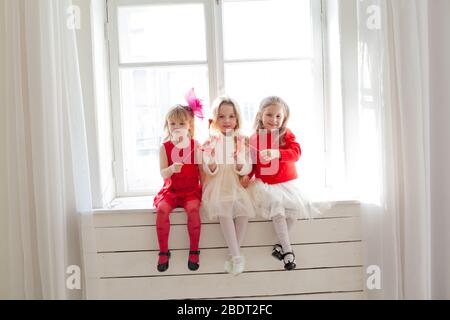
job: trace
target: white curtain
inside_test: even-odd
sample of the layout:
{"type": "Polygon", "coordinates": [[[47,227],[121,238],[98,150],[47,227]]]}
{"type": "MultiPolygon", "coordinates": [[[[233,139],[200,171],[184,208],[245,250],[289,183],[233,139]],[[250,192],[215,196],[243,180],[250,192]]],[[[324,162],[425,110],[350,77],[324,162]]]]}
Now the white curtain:
{"type": "MultiPolygon", "coordinates": [[[[441,163],[442,154],[432,153],[432,136],[442,139],[440,147],[449,146],[448,134],[443,131],[433,134],[433,114],[441,114],[434,119],[440,119],[441,129],[450,128],[448,84],[449,64],[441,53],[432,49],[449,51],[450,28],[443,12],[450,13],[450,2],[446,0],[365,0],[358,1],[360,93],[361,161],[363,196],[363,221],[366,250],[366,264],[380,266],[381,276],[381,290],[368,290],[369,298],[400,299],[416,299],[449,298],[449,256],[442,242],[449,240],[443,223],[450,227],[445,204],[450,194],[442,187],[449,183],[448,169],[441,165],[440,174],[430,175],[436,163],[441,163]],[[431,66],[437,63],[437,59],[444,63],[440,68],[431,66]],[[440,92],[442,100],[436,101],[435,96],[440,92]],[[446,90],[440,81],[446,81],[446,90]],[[436,197],[435,191],[440,192],[441,196],[436,197]],[[434,250],[434,245],[439,245],[439,250],[434,250]],[[440,177],[442,182],[432,178],[440,177]],[[438,40],[436,32],[442,36],[438,40]],[[433,84],[439,85],[438,90],[433,84]]],[[[448,150],[444,157],[449,158],[448,150]]]]}
{"type": "Polygon", "coordinates": [[[450,299],[450,218],[450,171],[449,167],[450,159],[450,39],[450,0],[436,0],[429,4],[429,29],[430,57],[430,103],[433,107],[430,113],[431,167],[431,179],[432,245],[432,262],[431,266],[432,278],[432,286],[431,299],[450,299]]]}
{"type": "Polygon", "coordinates": [[[2,200],[0,205],[1,223],[1,298],[12,299],[81,299],[86,288],[83,282],[86,278],[86,264],[83,260],[81,250],[81,221],[88,221],[91,214],[91,202],[87,151],[81,90],[74,30],[70,28],[68,9],[71,3],[66,0],[0,0],[2,87],[0,140],[2,152],[0,170],[2,200]],[[83,273],[81,290],[77,290],[76,268],[68,270],[69,266],[78,266],[83,273]]]}

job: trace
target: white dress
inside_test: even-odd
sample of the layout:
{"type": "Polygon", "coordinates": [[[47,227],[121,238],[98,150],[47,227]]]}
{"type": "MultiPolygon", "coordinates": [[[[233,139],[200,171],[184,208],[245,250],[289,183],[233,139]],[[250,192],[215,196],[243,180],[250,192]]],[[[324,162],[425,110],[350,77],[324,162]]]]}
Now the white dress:
{"type": "Polygon", "coordinates": [[[255,179],[250,185],[248,189],[254,203],[255,209],[261,217],[268,219],[281,215],[290,218],[303,218],[308,219],[318,216],[324,208],[320,208],[316,205],[315,205],[301,192],[296,184],[298,180],[294,180],[282,183],[274,184],[268,184],[263,182],[259,179],[255,179]]]}
{"type": "Polygon", "coordinates": [[[228,217],[235,218],[241,216],[249,217],[254,217],[255,214],[252,200],[248,191],[240,185],[239,177],[247,175],[252,171],[252,165],[248,158],[248,154],[246,150],[242,150],[238,155],[237,162],[233,157],[235,136],[228,136],[220,135],[218,139],[214,144],[216,154],[214,159],[217,164],[216,170],[212,172],[207,164],[212,160],[208,155],[204,153],[204,169],[207,174],[207,178],[204,184],[202,199],[202,208],[201,206],[202,215],[207,216],[211,221],[220,217],[228,217]],[[243,165],[241,170],[237,171],[235,162],[243,165]]]}

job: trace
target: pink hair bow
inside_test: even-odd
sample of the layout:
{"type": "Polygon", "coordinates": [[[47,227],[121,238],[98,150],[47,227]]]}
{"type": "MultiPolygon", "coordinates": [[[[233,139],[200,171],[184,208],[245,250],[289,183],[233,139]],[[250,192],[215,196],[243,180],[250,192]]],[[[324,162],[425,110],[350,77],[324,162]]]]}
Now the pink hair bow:
{"type": "Polygon", "coordinates": [[[193,87],[185,96],[185,98],[188,103],[188,105],[191,109],[195,116],[196,116],[201,119],[205,118],[204,117],[203,112],[203,107],[202,100],[198,99],[195,94],[193,87]]]}

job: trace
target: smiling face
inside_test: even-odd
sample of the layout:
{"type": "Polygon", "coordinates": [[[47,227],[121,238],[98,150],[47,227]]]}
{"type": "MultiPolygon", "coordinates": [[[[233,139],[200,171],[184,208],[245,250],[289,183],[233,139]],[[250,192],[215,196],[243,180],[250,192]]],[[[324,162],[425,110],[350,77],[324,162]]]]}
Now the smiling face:
{"type": "Polygon", "coordinates": [[[177,106],[170,110],[166,118],[165,129],[169,139],[175,142],[178,142],[185,139],[183,138],[188,138],[186,141],[194,137],[194,119],[183,106],[177,106]]]}
{"type": "Polygon", "coordinates": [[[178,131],[189,131],[190,127],[190,126],[189,122],[185,119],[177,118],[178,117],[173,117],[173,118],[168,120],[168,129],[170,134],[172,134],[178,131]]]}
{"type": "Polygon", "coordinates": [[[217,125],[220,131],[224,134],[229,130],[235,130],[237,126],[237,117],[235,109],[233,105],[231,104],[225,103],[220,106],[217,118],[217,125]]]}
{"type": "Polygon", "coordinates": [[[284,109],[281,105],[277,104],[272,104],[265,108],[264,109],[262,113],[261,118],[262,124],[264,129],[269,130],[273,130],[280,129],[282,126],[285,118],[284,109]]]}

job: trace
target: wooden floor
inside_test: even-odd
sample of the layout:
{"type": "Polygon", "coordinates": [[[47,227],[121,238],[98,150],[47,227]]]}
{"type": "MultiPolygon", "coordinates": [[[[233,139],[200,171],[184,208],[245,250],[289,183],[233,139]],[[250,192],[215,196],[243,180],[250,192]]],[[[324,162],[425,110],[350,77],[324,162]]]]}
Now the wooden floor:
{"type": "Polygon", "coordinates": [[[249,224],[242,251],[247,260],[245,273],[235,276],[225,273],[223,265],[228,253],[218,223],[203,220],[200,245],[201,251],[201,265],[198,271],[192,272],[187,269],[188,247],[188,238],[185,213],[179,211],[172,213],[171,220],[172,225],[169,244],[172,254],[169,270],[162,274],[156,271],[158,249],[155,222],[156,215],[150,210],[122,210],[97,212],[94,217],[98,264],[100,271],[101,299],[364,299],[363,285],[362,248],[359,209],[358,204],[338,204],[321,217],[313,220],[299,220],[291,232],[291,241],[297,257],[297,270],[288,272],[283,270],[283,263],[271,257],[271,248],[277,241],[271,222],[263,220],[252,220],[249,224]]]}

